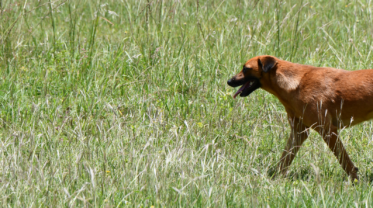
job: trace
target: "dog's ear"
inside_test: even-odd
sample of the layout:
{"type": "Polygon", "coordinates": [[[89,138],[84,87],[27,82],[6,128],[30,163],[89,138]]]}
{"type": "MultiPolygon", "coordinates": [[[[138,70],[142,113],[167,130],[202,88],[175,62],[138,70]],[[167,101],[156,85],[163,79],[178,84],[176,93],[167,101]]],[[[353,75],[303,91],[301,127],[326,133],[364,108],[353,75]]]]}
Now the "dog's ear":
{"type": "Polygon", "coordinates": [[[258,66],[266,73],[270,71],[268,70],[271,70],[276,64],[277,63],[274,57],[268,56],[264,56],[266,57],[258,58],[258,66]]]}

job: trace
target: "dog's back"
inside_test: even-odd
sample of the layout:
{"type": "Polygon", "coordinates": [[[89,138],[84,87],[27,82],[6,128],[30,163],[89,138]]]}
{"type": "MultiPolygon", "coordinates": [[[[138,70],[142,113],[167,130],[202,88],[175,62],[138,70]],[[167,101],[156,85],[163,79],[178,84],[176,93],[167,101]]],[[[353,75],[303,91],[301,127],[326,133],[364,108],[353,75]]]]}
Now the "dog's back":
{"type": "Polygon", "coordinates": [[[348,71],[340,69],[321,67],[304,66],[307,71],[302,78],[298,87],[298,96],[303,101],[301,105],[307,104],[309,108],[313,108],[312,111],[316,108],[322,109],[323,111],[328,110],[333,119],[334,124],[339,118],[344,125],[354,125],[373,118],[373,69],[352,71],[348,71]]]}

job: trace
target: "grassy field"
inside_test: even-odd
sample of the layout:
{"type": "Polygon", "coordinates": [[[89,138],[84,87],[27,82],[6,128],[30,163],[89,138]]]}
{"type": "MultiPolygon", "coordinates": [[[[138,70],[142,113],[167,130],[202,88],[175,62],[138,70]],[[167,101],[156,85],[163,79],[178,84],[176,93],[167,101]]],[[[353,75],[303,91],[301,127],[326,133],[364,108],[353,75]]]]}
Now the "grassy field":
{"type": "Polygon", "coordinates": [[[240,69],[245,60],[257,55],[270,54],[289,61],[318,66],[328,66],[353,70],[373,67],[373,26],[372,1],[322,1],[292,0],[288,1],[208,0],[126,0],[116,1],[60,0],[22,1],[0,0],[0,207],[263,207],[371,207],[373,203],[373,124],[369,122],[341,131],[342,139],[352,159],[360,171],[361,182],[353,187],[343,170],[320,136],[313,132],[292,164],[288,177],[271,178],[269,172],[277,164],[286,140],[290,133],[284,108],[274,96],[260,90],[245,98],[232,99],[233,90],[225,82],[240,69]]]}

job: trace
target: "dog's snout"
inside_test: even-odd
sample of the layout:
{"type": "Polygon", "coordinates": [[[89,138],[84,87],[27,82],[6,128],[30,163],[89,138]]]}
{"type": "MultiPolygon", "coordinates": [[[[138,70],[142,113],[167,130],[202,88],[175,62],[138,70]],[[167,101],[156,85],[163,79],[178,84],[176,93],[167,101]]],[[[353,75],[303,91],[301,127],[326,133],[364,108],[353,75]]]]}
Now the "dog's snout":
{"type": "Polygon", "coordinates": [[[234,81],[236,80],[233,78],[232,78],[228,80],[227,83],[229,86],[232,86],[234,81]]]}

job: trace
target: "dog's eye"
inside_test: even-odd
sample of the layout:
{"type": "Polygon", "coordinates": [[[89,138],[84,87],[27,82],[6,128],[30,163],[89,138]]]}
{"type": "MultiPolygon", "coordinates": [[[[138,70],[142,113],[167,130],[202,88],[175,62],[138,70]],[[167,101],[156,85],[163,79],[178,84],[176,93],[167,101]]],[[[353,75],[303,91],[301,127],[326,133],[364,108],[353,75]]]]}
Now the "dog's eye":
{"type": "Polygon", "coordinates": [[[243,71],[242,69],[243,73],[246,73],[249,69],[250,71],[250,68],[244,67],[243,66],[243,71]]]}

